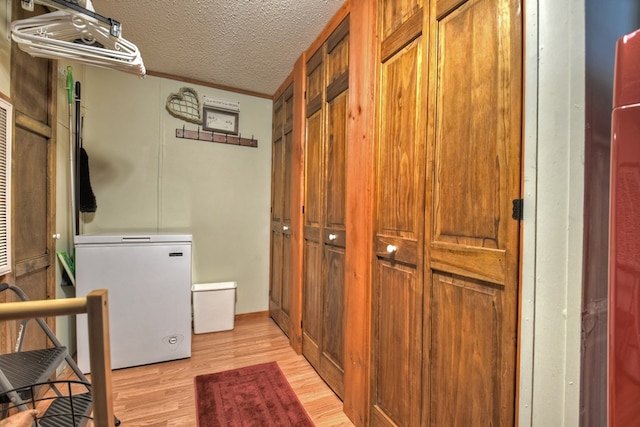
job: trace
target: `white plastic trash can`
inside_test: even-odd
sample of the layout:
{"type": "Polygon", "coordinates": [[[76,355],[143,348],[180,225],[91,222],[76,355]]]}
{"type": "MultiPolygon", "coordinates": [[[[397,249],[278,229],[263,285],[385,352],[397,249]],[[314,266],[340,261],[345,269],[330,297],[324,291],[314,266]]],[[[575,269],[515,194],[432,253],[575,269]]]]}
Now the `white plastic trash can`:
{"type": "Polygon", "coordinates": [[[192,284],[192,291],[193,314],[194,320],[193,325],[195,334],[229,330],[234,329],[235,305],[235,293],[237,286],[236,282],[222,282],[218,283],[210,283],[192,284]]]}

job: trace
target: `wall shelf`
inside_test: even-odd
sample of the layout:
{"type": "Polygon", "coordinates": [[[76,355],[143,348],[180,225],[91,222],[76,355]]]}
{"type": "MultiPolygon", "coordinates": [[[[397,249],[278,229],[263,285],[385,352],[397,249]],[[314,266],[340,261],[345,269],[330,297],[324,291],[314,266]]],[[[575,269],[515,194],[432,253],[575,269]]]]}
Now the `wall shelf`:
{"type": "Polygon", "coordinates": [[[184,128],[176,128],[176,138],[190,139],[211,142],[258,148],[258,141],[252,137],[250,138],[242,138],[240,133],[238,136],[199,130],[200,128],[196,130],[188,130],[184,128]]]}

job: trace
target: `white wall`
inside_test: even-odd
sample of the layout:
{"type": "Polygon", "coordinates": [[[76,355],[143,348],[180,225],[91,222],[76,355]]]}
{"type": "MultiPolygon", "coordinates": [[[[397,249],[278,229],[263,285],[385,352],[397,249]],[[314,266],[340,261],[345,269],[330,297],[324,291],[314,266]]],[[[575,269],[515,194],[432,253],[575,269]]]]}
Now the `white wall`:
{"type": "Polygon", "coordinates": [[[268,310],[269,256],[269,228],[272,101],[151,76],[142,79],[129,74],[87,66],[83,88],[84,124],[83,144],[88,153],[92,188],[97,200],[96,214],[83,214],[82,234],[132,232],[183,232],[193,234],[193,283],[231,281],[238,282],[236,314],[268,310]],[[201,100],[203,95],[240,102],[239,130],[243,137],[255,137],[258,141],[258,148],[175,138],[176,127],[197,130],[197,126],[171,116],[165,109],[166,98],[185,86],[195,89],[201,100]]]}
{"type": "Polygon", "coordinates": [[[584,4],[582,0],[559,2],[552,0],[535,0],[526,2],[525,119],[525,151],[524,190],[525,196],[521,357],[519,426],[578,426],[580,402],[580,353],[584,176],[584,85],[585,79],[584,4]]]}
{"type": "MultiPolygon", "coordinates": [[[[85,67],[79,64],[66,61],[58,61],[57,98],[57,108],[58,112],[56,142],[56,219],[54,233],[59,234],[60,238],[56,242],[56,251],[64,251],[73,256],[73,231],[70,210],[70,150],[74,143],[70,138],[74,138],[73,128],[75,117],[75,102],[69,106],[67,92],[67,67],[71,66],[74,80],[82,81],[85,67]],[[72,124],[69,123],[70,115],[70,106],[72,124]]],[[[71,353],[75,353],[75,316],[62,316],[57,318],[56,333],[59,340],[68,347],[71,353]]],[[[57,259],[55,264],[56,272],[56,298],[63,298],[75,297],[75,289],[70,286],[62,286],[62,268],[57,259]]]]}

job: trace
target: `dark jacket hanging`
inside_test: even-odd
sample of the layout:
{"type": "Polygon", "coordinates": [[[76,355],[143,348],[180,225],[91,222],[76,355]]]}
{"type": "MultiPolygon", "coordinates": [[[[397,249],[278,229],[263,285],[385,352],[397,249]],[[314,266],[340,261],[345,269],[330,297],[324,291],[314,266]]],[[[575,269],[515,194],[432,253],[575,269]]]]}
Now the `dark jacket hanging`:
{"type": "Polygon", "coordinates": [[[80,197],[79,206],[80,212],[95,212],[97,208],[96,199],[91,187],[89,171],[89,165],[88,156],[85,149],[82,146],[80,149],[79,182],[80,197]]]}

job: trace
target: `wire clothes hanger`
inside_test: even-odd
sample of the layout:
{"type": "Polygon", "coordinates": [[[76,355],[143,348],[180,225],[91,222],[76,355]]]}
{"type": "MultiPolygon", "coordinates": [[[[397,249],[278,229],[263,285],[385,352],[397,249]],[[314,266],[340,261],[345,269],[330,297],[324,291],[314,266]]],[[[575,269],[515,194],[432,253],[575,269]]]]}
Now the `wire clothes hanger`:
{"type": "Polygon", "coordinates": [[[56,59],[64,58],[101,67],[114,69],[142,76],[147,73],[140,52],[136,46],[120,36],[121,27],[118,22],[93,13],[91,2],[87,0],[87,10],[65,0],[35,0],[40,4],[65,9],[11,22],[12,39],[19,45],[20,49],[36,57],[43,57],[56,59]],[[64,4],[74,5],[72,9],[64,4]]]}

